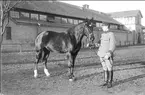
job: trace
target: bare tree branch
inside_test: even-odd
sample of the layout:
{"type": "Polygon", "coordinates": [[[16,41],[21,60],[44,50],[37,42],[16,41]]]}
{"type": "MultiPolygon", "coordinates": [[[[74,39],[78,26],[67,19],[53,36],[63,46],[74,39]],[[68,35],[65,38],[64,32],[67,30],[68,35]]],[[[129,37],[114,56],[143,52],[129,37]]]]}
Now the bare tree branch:
{"type": "MultiPolygon", "coordinates": [[[[1,15],[1,20],[0,24],[1,28],[1,33],[2,33],[3,29],[3,2],[1,0],[1,7],[0,5],[1,9],[0,12],[1,10],[1,14],[0,17],[1,15]]],[[[0,34],[1,36],[2,34],[0,34]]]]}
{"type": "Polygon", "coordinates": [[[9,6],[9,7],[6,12],[8,12],[18,4],[23,0],[19,0],[19,2],[16,2],[13,6],[9,6]]]}
{"type": "Polygon", "coordinates": [[[1,15],[2,13],[1,18],[1,22],[2,20],[1,24],[2,32],[1,30],[1,35],[3,35],[7,26],[9,23],[9,14],[10,10],[16,6],[16,5],[22,1],[23,0],[17,0],[19,1],[12,5],[9,5],[13,2],[9,0],[3,0],[2,3],[2,11],[1,15]],[[6,22],[6,20],[7,20],[7,21],[6,22]]]}
{"type": "Polygon", "coordinates": [[[7,1],[6,0],[4,5],[6,6],[4,6],[5,10],[9,10],[8,9],[10,5],[10,0],[9,2],[7,1]]]}
{"type": "MultiPolygon", "coordinates": [[[[9,15],[7,19],[7,21],[5,25],[5,27],[4,24],[3,25],[4,26],[3,29],[2,33],[1,33],[3,35],[5,33],[5,30],[9,23],[9,15]]],[[[3,20],[6,21],[6,20],[3,20]]],[[[4,22],[3,23],[4,23],[4,22]]]]}

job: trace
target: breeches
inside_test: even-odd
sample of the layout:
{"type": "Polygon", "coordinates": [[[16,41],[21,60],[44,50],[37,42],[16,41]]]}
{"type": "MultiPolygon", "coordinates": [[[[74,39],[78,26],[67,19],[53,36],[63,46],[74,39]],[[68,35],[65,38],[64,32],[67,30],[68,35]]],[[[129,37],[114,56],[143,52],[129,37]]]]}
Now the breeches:
{"type": "Polygon", "coordinates": [[[106,59],[105,59],[102,57],[100,57],[101,64],[103,68],[103,70],[108,71],[106,70],[110,71],[114,68],[113,67],[112,64],[113,66],[113,62],[112,58],[106,59]]]}

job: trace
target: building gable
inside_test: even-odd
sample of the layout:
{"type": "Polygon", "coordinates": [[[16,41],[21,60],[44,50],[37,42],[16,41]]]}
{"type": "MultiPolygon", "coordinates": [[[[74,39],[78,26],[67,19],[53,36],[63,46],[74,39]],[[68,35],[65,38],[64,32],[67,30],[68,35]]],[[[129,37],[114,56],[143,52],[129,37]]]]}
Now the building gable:
{"type": "Polygon", "coordinates": [[[138,15],[138,13],[141,17],[142,18],[143,18],[142,14],[140,10],[130,10],[132,11],[127,11],[115,12],[109,13],[107,14],[114,18],[121,17],[130,17],[134,16],[134,17],[138,15]]]}

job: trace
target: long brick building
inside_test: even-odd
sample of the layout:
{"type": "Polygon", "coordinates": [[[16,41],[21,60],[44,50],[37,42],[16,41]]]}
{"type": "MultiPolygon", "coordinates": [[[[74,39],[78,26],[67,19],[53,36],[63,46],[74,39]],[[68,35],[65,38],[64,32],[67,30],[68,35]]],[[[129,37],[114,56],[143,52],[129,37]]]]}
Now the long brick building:
{"type": "MultiPolygon", "coordinates": [[[[110,24],[112,31],[114,31],[116,36],[118,45],[120,45],[126,43],[130,41],[131,43],[132,39],[132,34],[128,32],[124,31],[124,25],[115,20],[111,17],[104,13],[100,12],[91,9],[90,10],[88,5],[84,5],[83,7],[80,7],[61,2],[57,1],[23,1],[14,7],[13,10],[10,11],[10,22],[7,28],[6,27],[6,32],[4,36],[4,38],[3,45],[4,43],[3,49],[10,47],[22,45],[19,47],[24,48],[28,48],[25,46],[33,46],[34,41],[36,37],[38,34],[39,33],[46,30],[51,30],[59,32],[64,32],[70,27],[81,22],[85,19],[87,18],[91,19],[93,17],[96,24],[96,27],[94,28],[95,40],[96,41],[100,38],[101,32],[102,32],[100,26],[103,23],[101,22],[106,22],[110,24]]],[[[85,38],[83,41],[85,47],[85,38]]]]}

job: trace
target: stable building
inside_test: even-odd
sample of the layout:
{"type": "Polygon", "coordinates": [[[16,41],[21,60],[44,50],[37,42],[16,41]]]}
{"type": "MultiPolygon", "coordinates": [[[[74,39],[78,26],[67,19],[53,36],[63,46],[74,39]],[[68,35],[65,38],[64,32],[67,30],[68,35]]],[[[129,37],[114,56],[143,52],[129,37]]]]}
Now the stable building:
{"type": "MultiPolygon", "coordinates": [[[[123,35],[127,41],[129,40],[128,34],[124,32],[123,24],[122,24],[115,20],[111,17],[104,13],[100,12],[91,9],[90,10],[88,5],[84,5],[83,7],[80,7],[65,3],[57,1],[22,1],[22,2],[18,4],[11,10],[9,14],[10,16],[10,22],[8,26],[6,28],[6,32],[4,36],[3,47],[3,49],[5,49],[9,47],[14,47],[18,45],[21,49],[29,49],[29,47],[34,46],[34,41],[36,37],[40,32],[49,30],[54,31],[60,32],[64,32],[69,28],[81,22],[87,18],[91,19],[93,16],[96,26],[94,29],[95,39],[96,37],[95,41],[98,41],[102,31],[101,30],[100,25],[101,27],[102,22],[106,22],[110,24],[111,29],[119,33],[118,34],[117,38],[119,37],[121,38],[122,33],[123,35]]],[[[83,43],[83,48],[85,45],[86,40],[84,38],[83,43]]],[[[133,39],[131,38],[129,39],[131,40],[133,39]]]]}

